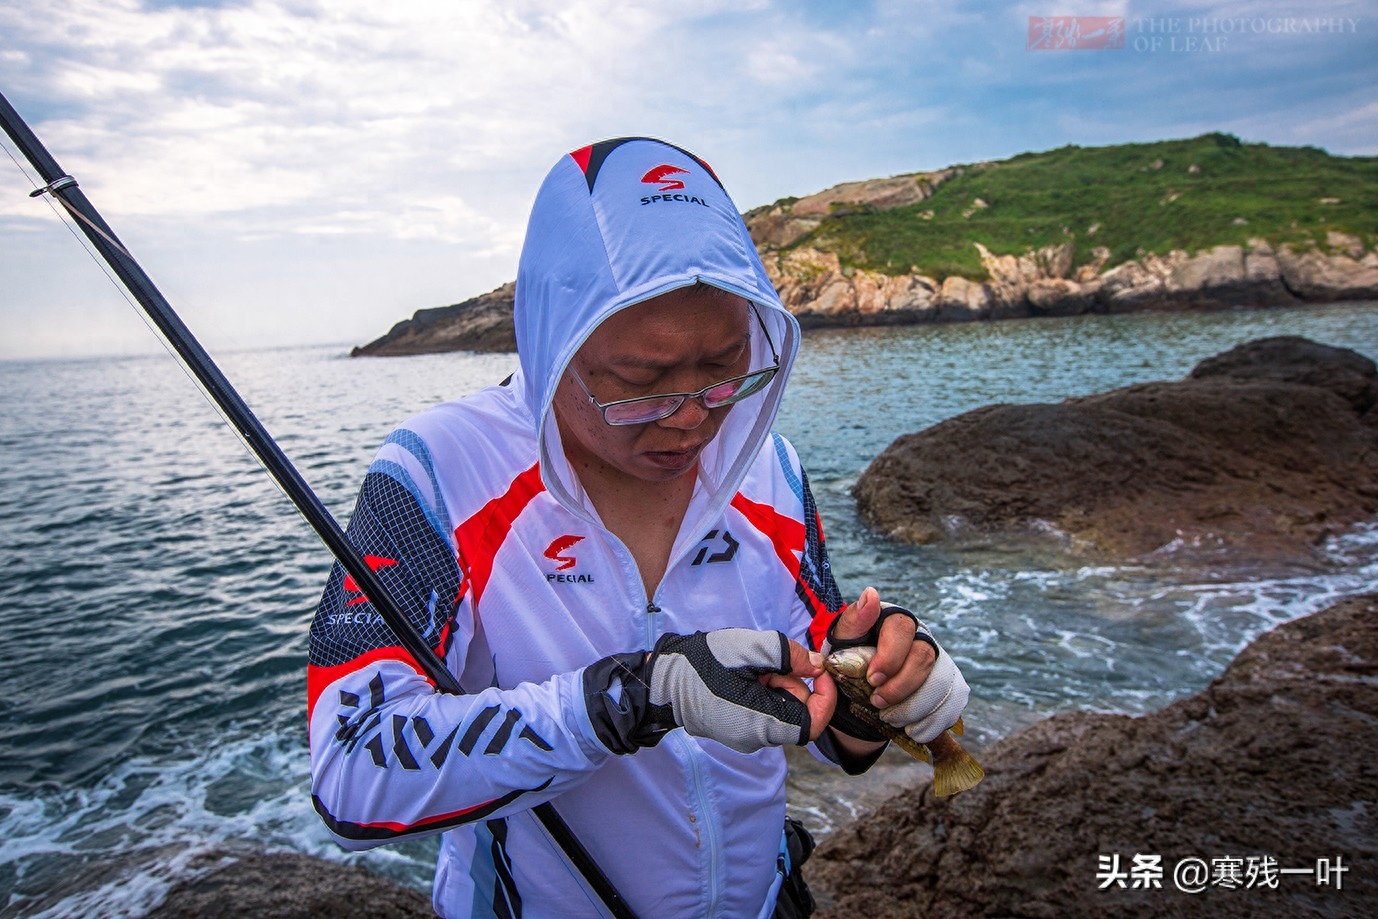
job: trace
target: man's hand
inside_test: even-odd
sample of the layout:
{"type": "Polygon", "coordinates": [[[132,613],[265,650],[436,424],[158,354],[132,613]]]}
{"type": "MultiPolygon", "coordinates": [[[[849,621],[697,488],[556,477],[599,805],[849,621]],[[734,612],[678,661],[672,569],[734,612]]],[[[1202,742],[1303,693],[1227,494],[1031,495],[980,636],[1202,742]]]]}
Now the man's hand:
{"type": "Polygon", "coordinates": [[[898,607],[882,603],[874,587],[866,587],[856,602],[844,609],[829,631],[827,651],[863,644],[876,646],[877,652],[868,669],[867,680],[877,691],[870,701],[877,709],[882,709],[913,694],[927,679],[937,658],[936,647],[927,640],[916,638],[917,618],[898,607]],[[895,610],[881,620],[881,614],[888,610],[895,610]],[[879,620],[879,631],[873,634],[879,620]]]}
{"type": "Polygon", "coordinates": [[[830,681],[823,692],[810,692],[804,680],[822,675],[821,657],[775,631],[729,628],[689,635],[663,634],[652,651],[616,655],[589,666],[584,675],[586,706],[599,737],[613,752],[626,753],[657,744],[663,735],[677,726],[696,736],[715,740],[739,752],[750,753],[767,746],[804,744],[819,736],[832,714],[837,694],[830,681]]]}
{"type": "MultiPolygon", "coordinates": [[[[855,603],[845,609],[831,627],[823,649],[825,654],[844,647],[875,648],[867,670],[867,681],[876,689],[870,700],[885,721],[901,728],[919,743],[927,743],[955,724],[965,707],[970,690],[951,657],[943,652],[927,628],[908,610],[881,602],[875,589],[867,587],[855,603]]],[[[832,723],[838,742],[853,755],[876,750],[882,742],[877,731],[860,723],[845,710],[834,715],[832,723]]]]}

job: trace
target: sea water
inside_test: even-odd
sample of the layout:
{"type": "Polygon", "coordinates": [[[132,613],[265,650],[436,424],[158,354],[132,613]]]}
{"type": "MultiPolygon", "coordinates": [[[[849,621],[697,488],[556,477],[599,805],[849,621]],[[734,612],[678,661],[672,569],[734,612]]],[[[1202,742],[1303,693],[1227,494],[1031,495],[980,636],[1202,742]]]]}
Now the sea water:
{"type": "MultiPolygon", "coordinates": [[[[428,886],[435,844],[424,840],[350,856],[336,850],[311,808],[308,795],[304,672],[307,628],[331,561],[326,551],[172,358],[154,357],[0,362],[0,571],[0,916],[137,916],[158,902],[172,882],[206,866],[194,857],[208,851],[265,848],[354,860],[420,888],[428,886]]],[[[777,427],[796,444],[812,478],[839,584],[849,597],[869,583],[930,621],[972,685],[968,740],[974,751],[1051,713],[1074,710],[1144,713],[1204,687],[1243,645],[1270,627],[1371,588],[1378,579],[1378,520],[1327,544],[1325,559],[1303,568],[1226,570],[1080,564],[1064,557],[987,546],[960,550],[896,545],[865,529],[849,491],[866,464],[896,437],[985,404],[1057,401],[1139,382],[1182,378],[1197,361],[1253,338],[1292,333],[1378,357],[1378,303],[1199,314],[1152,314],[823,332],[806,334],[777,427]]],[[[392,426],[413,412],[499,381],[516,367],[515,356],[458,354],[353,360],[338,346],[219,354],[221,366],[334,514],[345,521],[366,465],[392,426]]],[[[794,755],[789,805],[817,831],[825,834],[878,798],[924,781],[927,768],[889,753],[868,778],[855,782],[794,755]]]]}

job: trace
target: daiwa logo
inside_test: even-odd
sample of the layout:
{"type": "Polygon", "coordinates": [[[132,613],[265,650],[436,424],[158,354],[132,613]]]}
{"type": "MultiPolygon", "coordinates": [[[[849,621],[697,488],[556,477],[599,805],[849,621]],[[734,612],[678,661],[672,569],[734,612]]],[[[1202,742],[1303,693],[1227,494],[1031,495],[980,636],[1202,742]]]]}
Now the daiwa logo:
{"type": "Polygon", "coordinates": [[[519,709],[494,706],[470,709],[467,728],[462,723],[442,737],[444,727],[434,728],[424,715],[385,715],[385,684],[381,673],[375,673],[367,686],[368,695],[343,689],[339,690],[338,729],[334,737],[349,755],[361,744],[377,768],[399,767],[404,770],[418,771],[426,768],[427,763],[439,770],[453,751],[468,757],[479,751],[478,742],[490,723],[497,722],[498,727],[481,751],[483,756],[501,755],[513,740],[526,741],[544,753],[554,749],[531,725],[519,709]]]}
{"type": "Polygon", "coordinates": [[[706,207],[710,206],[699,197],[685,194],[665,194],[686,188],[683,180],[671,177],[678,175],[690,175],[689,170],[668,164],[661,164],[646,172],[641,179],[641,183],[658,185],[661,193],[641,197],[640,202],[643,206],[656,203],[673,202],[696,204],[706,207]]]}
{"type": "MultiPolygon", "coordinates": [[[[543,554],[547,558],[557,563],[556,572],[564,572],[574,567],[577,563],[577,558],[571,554],[564,554],[586,537],[577,535],[563,535],[552,541],[543,554]]],[[[549,583],[593,583],[593,576],[589,574],[576,574],[548,573],[546,576],[549,583]]]]}

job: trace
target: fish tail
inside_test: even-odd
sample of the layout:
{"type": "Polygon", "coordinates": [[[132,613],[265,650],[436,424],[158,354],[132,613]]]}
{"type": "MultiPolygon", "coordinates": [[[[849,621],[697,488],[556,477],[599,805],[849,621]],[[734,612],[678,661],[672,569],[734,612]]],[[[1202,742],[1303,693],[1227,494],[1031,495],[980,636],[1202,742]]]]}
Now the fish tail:
{"type": "Polygon", "coordinates": [[[949,796],[972,788],[984,778],[984,769],[955,739],[945,732],[927,745],[933,754],[934,776],[934,793],[939,796],[949,796]]]}

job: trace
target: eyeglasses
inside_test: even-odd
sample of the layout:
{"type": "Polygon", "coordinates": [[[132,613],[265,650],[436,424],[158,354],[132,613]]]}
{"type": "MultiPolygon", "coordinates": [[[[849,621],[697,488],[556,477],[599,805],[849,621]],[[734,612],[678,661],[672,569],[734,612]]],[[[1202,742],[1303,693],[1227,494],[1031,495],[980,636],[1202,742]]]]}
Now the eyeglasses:
{"type": "Polygon", "coordinates": [[[709,410],[731,405],[758,393],[768,385],[779,370],[779,357],[756,307],[752,304],[752,310],[765,335],[773,360],[772,366],[717,382],[695,392],[667,393],[602,403],[597,400],[572,365],[567,368],[588,396],[590,402],[601,412],[605,422],[613,426],[644,424],[667,418],[679,410],[686,400],[697,399],[709,410]]]}

